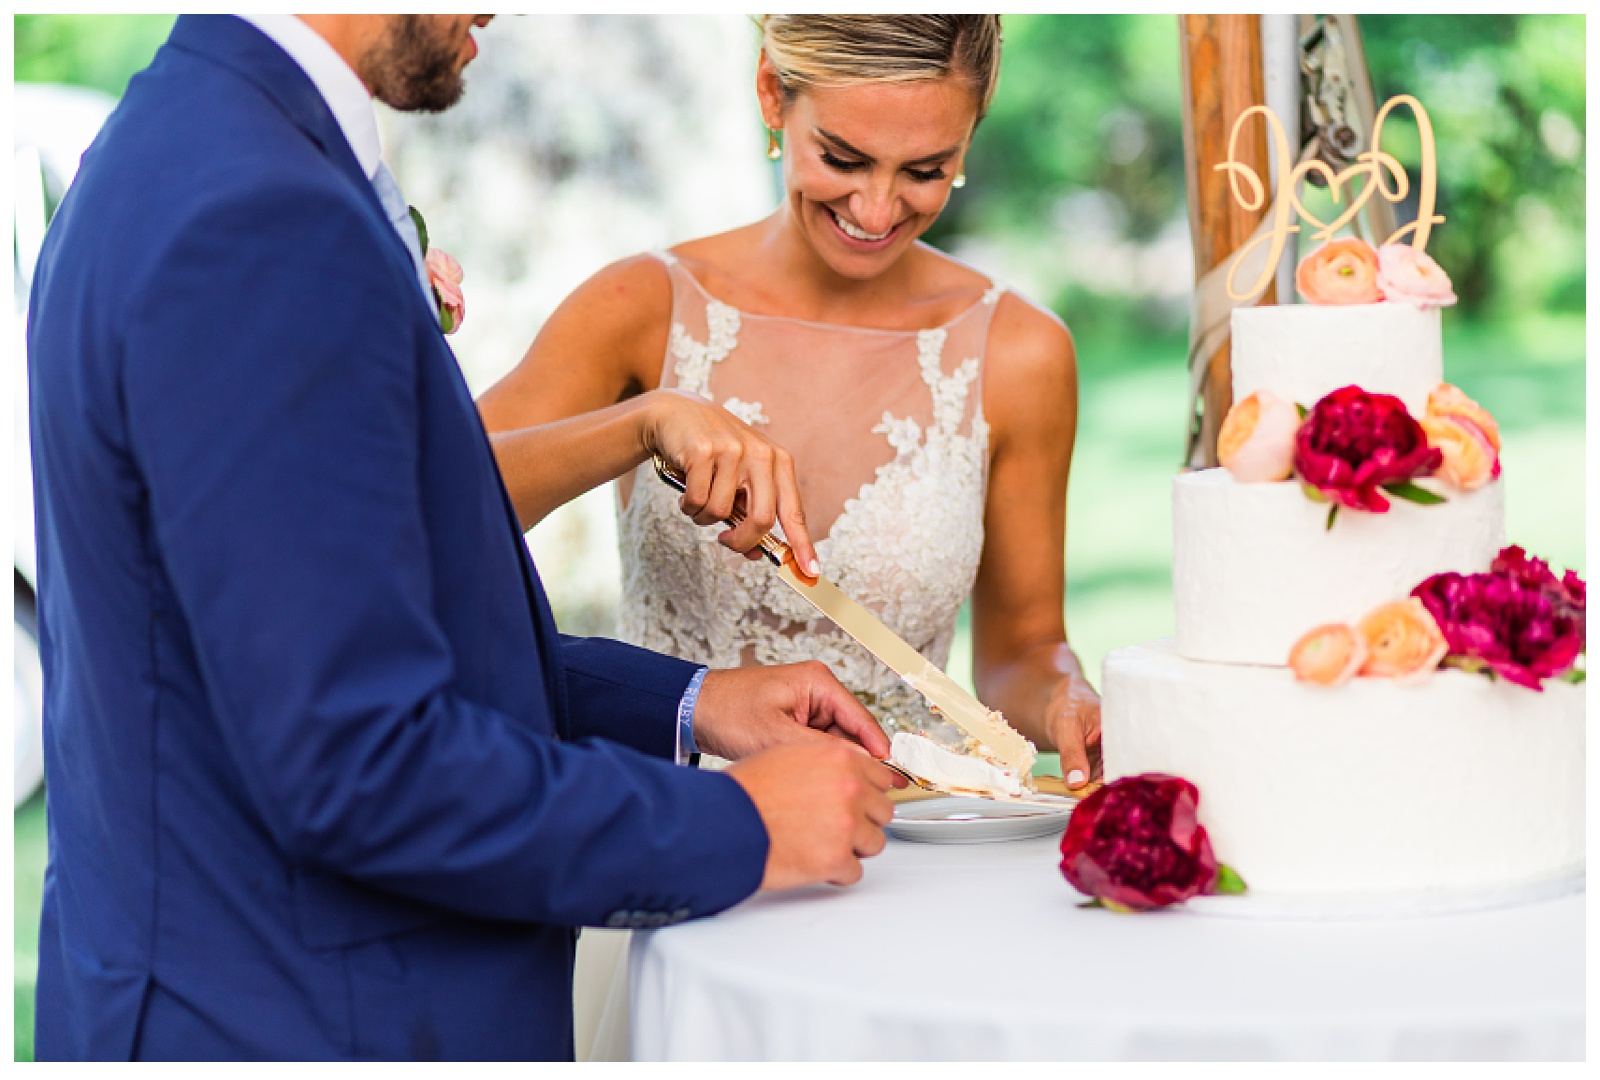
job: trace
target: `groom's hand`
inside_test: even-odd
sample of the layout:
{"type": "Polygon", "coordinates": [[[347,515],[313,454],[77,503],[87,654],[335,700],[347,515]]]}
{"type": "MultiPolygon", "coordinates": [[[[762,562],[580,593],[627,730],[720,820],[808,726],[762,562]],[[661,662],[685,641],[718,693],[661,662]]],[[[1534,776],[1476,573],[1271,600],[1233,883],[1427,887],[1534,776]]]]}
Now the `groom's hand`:
{"type": "Polygon", "coordinates": [[[777,747],[730,766],[725,773],[741,784],[757,809],[769,836],[769,848],[761,888],[766,891],[820,883],[850,885],[862,878],[861,859],[879,854],[885,845],[883,827],[892,819],[893,807],[885,792],[901,779],[857,747],[840,740],[820,740],[777,747]]]}
{"type": "Polygon", "coordinates": [[[828,742],[831,735],[859,745],[875,758],[888,757],[889,741],[873,717],[822,663],[812,661],[785,665],[717,670],[707,673],[695,711],[694,728],[696,745],[703,751],[736,761],[774,746],[803,742],[828,742]]]}

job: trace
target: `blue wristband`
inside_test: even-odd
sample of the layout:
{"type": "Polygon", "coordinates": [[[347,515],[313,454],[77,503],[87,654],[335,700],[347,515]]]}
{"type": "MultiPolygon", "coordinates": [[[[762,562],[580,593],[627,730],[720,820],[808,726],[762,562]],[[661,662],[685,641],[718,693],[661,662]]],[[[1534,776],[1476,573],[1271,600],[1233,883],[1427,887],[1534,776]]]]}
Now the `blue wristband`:
{"type": "Polygon", "coordinates": [[[693,727],[694,713],[703,682],[708,672],[708,668],[700,667],[690,681],[679,703],[677,716],[679,743],[679,748],[682,754],[698,753],[698,748],[694,738],[693,727]]]}

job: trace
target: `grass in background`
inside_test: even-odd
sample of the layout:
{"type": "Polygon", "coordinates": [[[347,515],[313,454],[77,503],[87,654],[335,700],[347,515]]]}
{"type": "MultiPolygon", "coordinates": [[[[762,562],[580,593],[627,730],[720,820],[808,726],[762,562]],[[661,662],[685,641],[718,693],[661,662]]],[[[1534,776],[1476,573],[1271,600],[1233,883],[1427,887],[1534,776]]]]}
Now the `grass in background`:
{"type": "Polygon", "coordinates": [[[33,1061],[34,1030],[34,992],[37,967],[37,936],[46,853],[45,820],[45,802],[42,790],[16,811],[14,817],[14,909],[15,931],[14,962],[14,1051],[16,1061],[33,1061]]]}

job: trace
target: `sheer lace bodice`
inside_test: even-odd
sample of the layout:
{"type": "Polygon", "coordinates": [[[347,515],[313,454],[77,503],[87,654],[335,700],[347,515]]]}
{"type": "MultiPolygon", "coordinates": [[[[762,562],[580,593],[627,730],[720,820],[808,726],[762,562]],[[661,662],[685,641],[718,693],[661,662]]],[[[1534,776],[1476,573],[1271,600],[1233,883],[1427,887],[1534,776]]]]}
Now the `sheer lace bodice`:
{"type": "MultiPolygon", "coordinates": [[[[853,328],[743,313],[711,297],[672,255],[661,254],[673,284],[673,316],[661,385],[679,387],[718,403],[789,450],[796,460],[802,499],[824,573],[936,665],[946,665],[958,612],[972,588],[982,550],[988,440],[979,391],[984,344],[1001,289],[991,288],[960,316],[937,328],[903,332],[853,328]]],[[[721,526],[698,528],[678,510],[676,493],[658,481],[649,462],[618,482],[622,585],[619,629],[627,641],[715,667],[822,659],[888,729],[922,731],[946,742],[959,737],[890,671],[787,588],[764,562],[745,561],[716,542],[721,526]]]]}

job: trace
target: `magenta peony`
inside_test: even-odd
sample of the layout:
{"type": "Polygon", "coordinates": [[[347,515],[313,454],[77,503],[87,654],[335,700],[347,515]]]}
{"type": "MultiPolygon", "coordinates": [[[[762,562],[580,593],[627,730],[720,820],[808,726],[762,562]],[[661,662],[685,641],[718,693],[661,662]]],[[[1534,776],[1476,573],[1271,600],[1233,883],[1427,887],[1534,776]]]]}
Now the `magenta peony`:
{"type": "MultiPolygon", "coordinates": [[[[1428,445],[1427,436],[1399,399],[1389,395],[1368,393],[1355,386],[1348,386],[1328,394],[1313,407],[1298,430],[1294,465],[1303,483],[1337,505],[1377,513],[1387,512],[1390,504],[1379,489],[1391,485],[1407,485],[1414,477],[1430,475],[1444,460],[1441,451],[1428,445]]],[[[1427,501],[1436,501],[1437,497],[1429,495],[1427,501]]]]}
{"type": "Polygon", "coordinates": [[[1075,889],[1094,898],[1101,905],[1117,911],[1143,911],[1178,903],[1197,895],[1219,892],[1243,892],[1244,886],[1238,876],[1215,860],[1205,828],[1195,818],[1199,792],[1188,780],[1160,774],[1148,774],[1114,780],[1075,806],[1061,843],[1061,873],[1075,889]]]}
{"type": "Polygon", "coordinates": [[[1446,665],[1488,673],[1538,691],[1543,680],[1568,674],[1585,648],[1586,584],[1571,571],[1558,580],[1543,560],[1528,558],[1520,547],[1508,547],[1501,552],[1487,573],[1464,575],[1452,572],[1432,576],[1412,590],[1436,620],[1448,646],[1446,665]]]}

